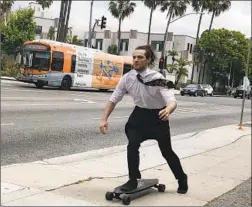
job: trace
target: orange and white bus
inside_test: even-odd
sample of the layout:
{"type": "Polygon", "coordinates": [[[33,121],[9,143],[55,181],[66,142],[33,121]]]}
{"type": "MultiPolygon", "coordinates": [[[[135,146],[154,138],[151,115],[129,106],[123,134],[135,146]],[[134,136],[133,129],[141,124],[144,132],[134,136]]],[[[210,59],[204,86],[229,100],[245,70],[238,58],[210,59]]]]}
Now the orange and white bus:
{"type": "Polygon", "coordinates": [[[50,40],[36,40],[25,42],[21,50],[21,65],[19,73],[16,79],[20,81],[35,84],[39,89],[45,86],[56,87],[66,90],[68,90],[73,87],[90,88],[94,88],[104,90],[114,89],[117,85],[122,75],[128,72],[132,69],[132,57],[128,56],[119,56],[105,53],[100,50],[79,46],[50,40]]]}

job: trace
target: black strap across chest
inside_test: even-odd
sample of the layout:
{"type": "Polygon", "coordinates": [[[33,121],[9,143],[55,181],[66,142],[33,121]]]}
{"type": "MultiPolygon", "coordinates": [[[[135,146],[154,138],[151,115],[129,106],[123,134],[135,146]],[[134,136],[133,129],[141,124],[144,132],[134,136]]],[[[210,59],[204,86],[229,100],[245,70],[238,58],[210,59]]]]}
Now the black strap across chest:
{"type": "Polygon", "coordinates": [[[145,82],[142,80],[142,78],[140,74],[137,74],[137,78],[141,83],[146,85],[149,86],[157,86],[166,87],[170,89],[170,88],[174,88],[175,87],[172,81],[169,81],[165,79],[156,79],[151,81],[145,82]]]}

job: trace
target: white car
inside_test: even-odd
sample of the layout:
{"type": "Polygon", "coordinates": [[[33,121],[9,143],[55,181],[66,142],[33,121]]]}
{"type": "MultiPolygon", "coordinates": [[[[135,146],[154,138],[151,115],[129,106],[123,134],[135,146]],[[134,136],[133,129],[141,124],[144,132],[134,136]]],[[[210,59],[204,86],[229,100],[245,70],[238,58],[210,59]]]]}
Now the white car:
{"type": "Polygon", "coordinates": [[[205,91],[206,91],[206,95],[214,96],[213,95],[213,89],[211,85],[207,84],[200,84],[205,91]]]}

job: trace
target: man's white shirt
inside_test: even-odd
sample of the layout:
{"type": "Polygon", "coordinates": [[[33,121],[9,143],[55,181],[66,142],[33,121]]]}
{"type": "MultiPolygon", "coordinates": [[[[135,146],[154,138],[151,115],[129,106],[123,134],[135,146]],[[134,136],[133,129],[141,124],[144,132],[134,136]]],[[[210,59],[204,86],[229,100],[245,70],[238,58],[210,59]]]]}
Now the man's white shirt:
{"type": "Polygon", "coordinates": [[[147,68],[146,70],[140,73],[133,69],[127,73],[123,75],[114,91],[111,96],[109,100],[115,104],[122,100],[122,99],[127,92],[133,99],[135,105],[142,108],[153,109],[159,109],[167,106],[169,102],[173,101],[177,102],[175,97],[174,92],[166,87],[156,86],[147,86],[140,82],[137,78],[137,74],[139,73],[145,83],[157,79],[165,79],[162,74],[154,70],[147,68]]]}

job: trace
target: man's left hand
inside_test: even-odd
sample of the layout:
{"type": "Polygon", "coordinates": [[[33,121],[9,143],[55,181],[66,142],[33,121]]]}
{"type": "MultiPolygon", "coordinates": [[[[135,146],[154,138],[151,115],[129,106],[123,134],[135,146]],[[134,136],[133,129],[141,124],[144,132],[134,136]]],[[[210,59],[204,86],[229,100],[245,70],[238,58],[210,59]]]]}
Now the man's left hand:
{"type": "Polygon", "coordinates": [[[168,109],[166,108],[164,109],[159,112],[159,118],[164,121],[170,120],[169,119],[170,113],[168,109]]]}

